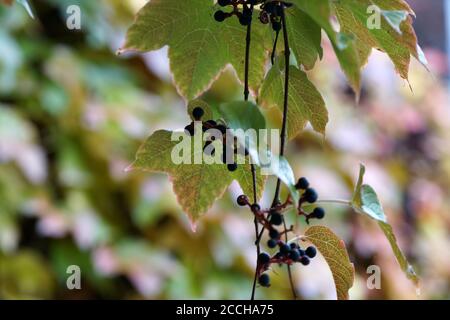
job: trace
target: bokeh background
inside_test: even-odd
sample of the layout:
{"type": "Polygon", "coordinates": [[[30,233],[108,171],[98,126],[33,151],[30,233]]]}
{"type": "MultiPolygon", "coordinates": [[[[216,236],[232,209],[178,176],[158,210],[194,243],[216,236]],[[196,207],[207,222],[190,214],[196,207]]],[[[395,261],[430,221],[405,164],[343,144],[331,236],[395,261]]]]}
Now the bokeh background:
{"type": "MultiPolygon", "coordinates": [[[[189,122],[184,103],[172,86],[166,49],[143,55],[115,56],[135,13],[146,2],[129,0],[31,0],[36,19],[31,19],[21,5],[0,8],[0,299],[101,299],[108,298],[131,299],[246,299],[250,297],[255,258],[252,218],[248,211],[238,208],[233,201],[241,192],[235,184],[200,223],[197,232],[193,233],[186,218],[177,203],[167,175],[137,172],[125,173],[124,168],[133,161],[135,152],[146,137],[156,130],[182,128],[189,122]],[[80,4],[82,12],[82,31],[70,31],[65,27],[66,9],[69,4],[80,4]],[[82,290],[68,290],[66,268],[71,265],[79,265],[82,272],[82,290]]],[[[450,299],[450,126],[449,79],[446,34],[445,0],[409,1],[417,13],[416,28],[430,63],[430,73],[414,61],[411,66],[410,86],[396,75],[391,62],[381,53],[375,51],[364,73],[363,95],[357,105],[328,43],[324,41],[325,57],[309,75],[326,99],[331,118],[325,140],[308,129],[290,143],[288,155],[297,176],[307,176],[324,199],[349,198],[356,180],[360,161],[367,165],[366,181],[376,189],[405,252],[421,276],[421,292],[419,296],[399,268],[387,242],[375,223],[342,207],[327,206],[327,217],[322,223],[333,228],[346,242],[357,272],[355,285],[351,292],[351,299],[450,299]],[[366,268],[374,263],[383,271],[381,290],[368,290],[366,268]]],[[[295,285],[302,299],[335,299],[335,293],[331,273],[320,256],[308,267],[294,267],[295,285]]],[[[242,88],[229,69],[202,98],[212,103],[241,99],[242,88]]],[[[274,267],[271,289],[257,288],[257,298],[291,299],[285,268],[274,267]]],[[[263,203],[269,204],[273,181],[269,181],[263,203]]],[[[277,113],[267,112],[268,119],[276,119],[277,113]]],[[[306,225],[299,222],[301,232],[306,225]]]]}

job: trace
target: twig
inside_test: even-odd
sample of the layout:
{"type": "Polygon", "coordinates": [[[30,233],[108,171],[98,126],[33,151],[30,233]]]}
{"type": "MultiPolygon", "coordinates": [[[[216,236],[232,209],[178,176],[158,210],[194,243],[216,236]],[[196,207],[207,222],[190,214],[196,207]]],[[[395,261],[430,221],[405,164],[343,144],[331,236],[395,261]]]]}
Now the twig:
{"type": "MultiPolygon", "coordinates": [[[[283,117],[282,122],[282,128],[280,136],[280,156],[284,155],[286,139],[287,116],[288,110],[289,86],[289,70],[290,50],[288,37],[286,23],[286,19],[284,9],[282,6],[281,15],[281,20],[284,39],[285,61],[285,72],[284,95],[283,117]]],[[[279,196],[281,185],[281,181],[278,177],[273,204],[274,207],[279,201],[279,196]]]]}
{"type": "Polygon", "coordinates": [[[275,62],[275,57],[276,53],[277,45],[279,34],[279,30],[276,31],[276,36],[275,38],[273,47],[271,55],[271,62],[273,66],[275,62]]]}

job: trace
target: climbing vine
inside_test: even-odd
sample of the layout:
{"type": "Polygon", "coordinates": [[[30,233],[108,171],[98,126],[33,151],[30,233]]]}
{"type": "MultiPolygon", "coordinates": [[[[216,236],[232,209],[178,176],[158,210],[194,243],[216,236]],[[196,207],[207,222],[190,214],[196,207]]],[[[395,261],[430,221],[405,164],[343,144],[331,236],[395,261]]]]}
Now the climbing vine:
{"type": "Polygon", "coordinates": [[[322,33],[329,38],[341,67],[358,98],[360,87],[360,74],[373,49],[383,50],[389,57],[400,76],[407,81],[409,61],[413,56],[426,66],[426,60],[418,44],[412,25],[413,12],[404,0],[300,0],[282,1],[260,0],[193,0],[189,1],[169,0],[152,0],[141,9],[127,34],[126,43],[119,53],[136,50],[145,52],[169,46],[169,61],[177,91],[187,100],[187,111],[192,121],[182,132],[158,131],[152,134],[138,151],[135,162],[128,168],[164,172],[171,176],[175,192],[182,208],[188,215],[194,228],[197,221],[225,191],[234,179],[240,184],[243,194],[236,199],[239,206],[248,207],[254,220],[256,255],[255,271],[251,299],[255,298],[256,286],[270,287],[270,270],[273,265],[286,265],[294,299],[296,295],[291,268],[297,265],[307,266],[319,251],[327,262],[333,275],[338,299],[348,299],[348,292],[354,281],[354,269],[342,240],[326,226],[312,226],[303,231],[287,225],[286,215],[291,214],[302,217],[308,226],[312,219],[322,220],[326,215],[321,203],[346,205],[376,221],[389,241],[400,266],[408,277],[418,285],[418,277],[399,247],[374,189],[363,183],[365,168],[362,164],[352,199],[346,200],[321,199],[306,177],[295,178],[285,154],[286,143],[301,132],[308,122],[319,134],[324,134],[329,116],[320,93],[308,79],[307,73],[323,55],[322,33]],[[214,107],[199,99],[228,64],[232,66],[243,85],[243,100],[214,107]],[[261,155],[261,141],[254,137],[237,134],[236,130],[264,130],[268,127],[260,108],[278,108],[281,114],[279,129],[279,149],[275,155],[266,149],[261,155]],[[266,180],[267,170],[277,178],[273,199],[267,208],[260,201],[266,180]],[[174,162],[174,150],[180,151],[179,141],[188,139],[189,161],[174,162]],[[367,24],[372,19],[369,8],[376,8],[379,24],[367,24]],[[201,141],[200,153],[196,141],[201,141]],[[283,184],[289,192],[283,193],[283,184]],[[267,166],[266,157],[271,160],[267,166]]]}

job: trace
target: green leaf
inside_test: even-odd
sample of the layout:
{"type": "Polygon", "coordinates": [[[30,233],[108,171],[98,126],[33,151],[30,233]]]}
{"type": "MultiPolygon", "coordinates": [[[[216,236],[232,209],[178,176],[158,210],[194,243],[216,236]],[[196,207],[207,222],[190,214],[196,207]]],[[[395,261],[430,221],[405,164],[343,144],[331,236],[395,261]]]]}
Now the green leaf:
{"type": "Polygon", "coordinates": [[[266,123],[265,119],[263,115],[255,104],[251,102],[239,101],[235,101],[237,102],[226,103],[219,106],[219,111],[222,116],[227,123],[228,127],[235,130],[239,129],[246,130],[253,129],[258,131],[259,130],[266,129],[266,123]]]}
{"type": "Polygon", "coordinates": [[[394,232],[390,224],[380,221],[379,220],[378,224],[384,233],[389,242],[399,264],[401,268],[405,273],[408,279],[412,281],[417,288],[419,288],[420,280],[412,265],[410,264],[398,245],[394,232]]]}
{"type": "MultiPolygon", "coordinates": [[[[324,134],[328,120],[328,113],[326,109],[324,100],[313,84],[309,81],[305,73],[294,66],[290,66],[289,92],[287,126],[288,138],[294,138],[306,126],[307,122],[311,123],[315,131],[324,134]]],[[[283,58],[278,58],[268,73],[261,89],[260,95],[258,99],[258,103],[265,108],[278,107],[282,112],[284,100],[284,86],[285,64],[283,58]]]]}
{"type": "Polygon", "coordinates": [[[360,57],[360,62],[366,61],[372,47],[386,52],[394,64],[398,73],[403,79],[408,79],[408,72],[411,54],[417,58],[422,64],[426,65],[426,60],[420,48],[417,43],[417,38],[412,25],[412,20],[411,16],[413,12],[404,0],[399,0],[387,1],[385,0],[344,0],[337,2],[333,2],[341,28],[350,33],[355,37],[358,47],[362,45],[364,53],[360,57]],[[368,28],[367,24],[373,14],[377,14],[368,12],[368,7],[374,5],[378,6],[381,19],[381,28],[368,28]]]}
{"type": "Polygon", "coordinates": [[[236,130],[240,129],[244,131],[236,131],[236,136],[241,144],[246,146],[250,155],[256,164],[264,169],[266,174],[272,174],[278,177],[288,188],[295,203],[299,201],[299,194],[295,187],[295,177],[292,169],[287,160],[283,157],[278,157],[265,148],[261,150],[260,145],[262,142],[264,147],[266,140],[261,140],[260,130],[266,129],[266,124],[264,116],[259,109],[254,103],[241,101],[242,102],[233,102],[220,105],[219,111],[230,129],[236,130]],[[260,159],[261,152],[264,152],[264,159],[260,159]],[[246,131],[253,128],[253,132],[246,131]],[[270,161],[270,165],[264,165],[270,161]]]}
{"type": "MultiPolygon", "coordinates": [[[[296,58],[298,63],[303,66],[307,71],[313,68],[318,58],[322,58],[323,54],[323,50],[321,46],[321,28],[315,21],[302,11],[295,7],[286,10],[286,22],[291,50],[296,58]]],[[[277,48],[284,48],[284,44],[280,36],[280,44],[277,48]]]]}
{"type": "Polygon", "coordinates": [[[358,181],[353,195],[352,204],[353,209],[359,213],[363,214],[377,221],[389,242],[397,260],[401,268],[409,279],[417,286],[419,285],[419,279],[413,267],[409,263],[399,247],[391,225],[387,221],[384,211],[376,193],[372,187],[363,183],[365,168],[361,163],[358,181]]]}
{"type": "Polygon", "coordinates": [[[276,159],[277,160],[271,162],[272,165],[270,169],[273,174],[277,176],[288,188],[293,200],[293,203],[298,203],[299,199],[299,195],[298,191],[295,187],[296,182],[295,180],[295,176],[291,167],[289,163],[285,157],[281,156],[276,159]]]}
{"type": "Polygon", "coordinates": [[[386,217],[383,209],[380,203],[376,193],[372,187],[368,185],[363,184],[363,180],[365,172],[365,167],[361,163],[360,167],[360,171],[358,180],[352,200],[352,205],[353,209],[360,213],[365,214],[378,221],[386,222],[386,217]]]}
{"type": "Polygon", "coordinates": [[[356,210],[361,212],[370,216],[374,219],[382,222],[386,222],[386,217],[383,209],[378,199],[377,195],[372,187],[368,185],[362,185],[361,190],[360,197],[361,203],[361,207],[355,207],[356,210]]]}
{"type": "Polygon", "coordinates": [[[313,1],[305,0],[291,0],[297,7],[307,14],[326,32],[332,43],[341,66],[355,92],[359,94],[360,84],[360,70],[367,62],[373,48],[386,52],[394,64],[401,77],[407,80],[411,54],[423,64],[427,65],[426,57],[417,42],[417,38],[412,25],[412,17],[414,13],[404,0],[342,0],[338,1],[320,0],[313,1]],[[368,23],[375,13],[367,9],[374,5],[378,8],[376,14],[380,15],[381,28],[369,28],[368,23]],[[340,26],[339,32],[335,31],[330,21],[334,19],[335,14],[340,26]]]}
{"type": "MultiPolygon", "coordinates": [[[[187,99],[191,100],[207,90],[214,80],[228,64],[232,65],[236,71],[239,79],[244,80],[244,71],[245,41],[247,28],[240,25],[237,19],[228,19],[221,23],[216,22],[213,16],[217,8],[212,0],[192,0],[188,1],[170,0],[152,0],[140,10],[134,23],[128,30],[125,45],[118,53],[129,50],[148,51],[155,50],[168,45],[171,70],[173,74],[175,83],[181,95],[187,99]]],[[[251,65],[249,78],[251,90],[257,91],[264,77],[265,68],[271,38],[269,28],[259,23],[254,23],[252,28],[251,65]]]]}
{"type": "Polygon", "coordinates": [[[336,32],[330,22],[332,16],[332,12],[329,0],[317,0],[313,1],[307,0],[293,0],[292,2],[318,24],[326,33],[331,42],[342,69],[346,75],[350,84],[355,92],[359,94],[361,77],[360,72],[363,63],[360,58],[356,44],[353,38],[344,32],[336,32]]]}
{"type": "Polygon", "coordinates": [[[327,262],[332,273],[336,288],[337,296],[338,300],[348,300],[349,296],[348,292],[353,285],[354,281],[354,267],[349,258],[344,242],[328,228],[323,226],[314,226],[307,229],[304,236],[303,235],[302,240],[310,242],[316,246],[327,262]]]}
{"type": "MultiPolygon", "coordinates": [[[[154,172],[165,172],[170,176],[173,184],[174,191],[182,208],[188,215],[194,228],[197,220],[206,213],[216,200],[221,197],[233,180],[238,181],[244,193],[250,195],[253,191],[251,170],[249,164],[239,165],[235,172],[229,172],[226,165],[222,164],[207,164],[204,160],[199,164],[195,164],[192,160],[192,164],[176,164],[172,159],[172,152],[179,141],[172,141],[172,132],[163,130],[160,130],[151,135],[141,147],[137,153],[135,162],[128,168],[154,172]]],[[[195,160],[194,156],[203,156],[203,145],[196,147],[192,141],[191,148],[190,158],[195,160]]],[[[262,194],[265,179],[257,172],[257,181],[258,199],[262,194]]],[[[188,137],[185,133],[178,133],[178,136],[183,139],[188,137]]],[[[201,134],[201,124],[199,130],[196,130],[197,134],[201,134]]]]}

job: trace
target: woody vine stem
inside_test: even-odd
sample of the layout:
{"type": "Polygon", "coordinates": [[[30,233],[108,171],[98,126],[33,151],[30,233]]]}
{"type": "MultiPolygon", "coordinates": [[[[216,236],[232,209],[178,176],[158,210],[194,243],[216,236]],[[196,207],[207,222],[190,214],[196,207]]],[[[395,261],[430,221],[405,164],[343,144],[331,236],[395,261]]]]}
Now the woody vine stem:
{"type": "MultiPolygon", "coordinates": [[[[284,97],[283,108],[282,125],[280,137],[280,156],[284,155],[286,139],[287,116],[288,108],[289,86],[289,70],[290,50],[286,22],[284,2],[279,3],[281,23],[283,34],[284,43],[285,65],[284,97]]],[[[247,26],[245,61],[245,74],[244,95],[245,101],[248,101],[249,95],[249,75],[250,55],[251,35],[252,19],[247,26]]],[[[263,227],[260,233],[259,229],[258,220],[256,216],[257,212],[253,212],[255,216],[254,219],[257,255],[257,259],[251,296],[251,300],[254,300],[258,273],[259,263],[258,258],[260,254],[260,242],[264,229],[263,227]]],[[[253,186],[253,203],[257,204],[256,175],[256,171],[255,166],[252,162],[251,167],[253,186]]],[[[281,187],[281,181],[278,177],[272,206],[273,208],[280,204],[279,196],[281,187]]],[[[290,285],[294,299],[297,298],[292,276],[290,265],[288,263],[287,267],[290,285]]],[[[277,42],[278,42],[279,30],[276,30],[276,35],[271,56],[271,62],[274,64],[277,42]]],[[[285,241],[288,242],[287,233],[287,229],[285,220],[283,215],[283,226],[285,230],[285,241]]],[[[250,4],[250,13],[252,17],[254,8],[254,4],[250,4]]]]}
{"type": "MultiPolygon", "coordinates": [[[[280,200],[281,178],[277,179],[273,200],[269,209],[262,209],[258,202],[257,196],[256,171],[255,164],[250,163],[252,175],[253,193],[252,201],[245,195],[240,195],[236,202],[241,206],[248,206],[254,215],[255,241],[257,256],[254,278],[251,296],[251,300],[255,299],[256,284],[259,283],[263,287],[270,287],[270,277],[267,272],[272,264],[286,264],[293,297],[296,297],[291,271],[291,264],[298,262],[305,266],[309,264],[311,259],[316,256],[316,248],[311,246],[303,250],[295,240],[288,241],[288,233],[293,231],[293,226],[287,228],[284,216],[284,212],[290,207],[295,208],[300,216],[305,216],[307,224],[310,219],[322,219],[326,212],[321,208],[315,208],[311,214],[302,210],[302,203],[313,203],[317,201],[318,196],[315,190],[309,187],[309,181],[305,178],[300,178],[295,186],[296,190],[302,190],[302,195],[298,202],[289,196],[282,204],[280,200]],[[266,246],[270,249],[278,248],[278,252],[273,255],[261,251],[261,240],[265,230],[267,230],[269,238],[266,246]],[[282,226],[283,230],[278,230],[277,226],[282,226]]],[[[280,157],[284,156],[286,141],[289,90],[290,52],[285,11],[291,4],[283,1],[255,0],[218,0],[218,4],[222,7],[233,6],[232,12],[217,11],[214,15],[216,21],[221,22],[233,16],[237,16],[241,25],[247,26],[245,58],[244,100],[249,101],[249,80],[252,21],[255,5],[260,5],[260,11],[259,20],[264,24],[271,23],[273,29],[276,33],[271,56],[271,61],[274,66],[277,45],[279,34],[282,30],[284,38],[284,55],[285,63],[283,109],[282,126],[280,136],[280,157]]]]}

